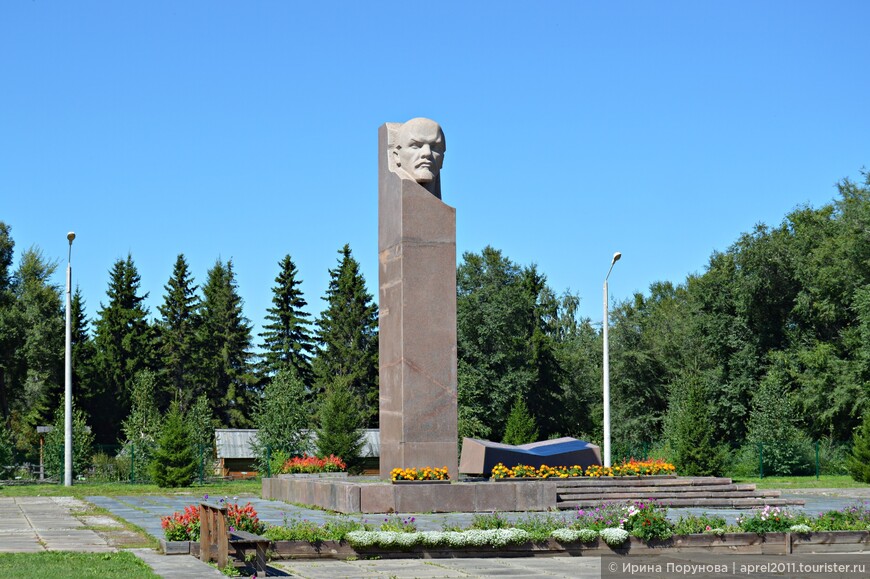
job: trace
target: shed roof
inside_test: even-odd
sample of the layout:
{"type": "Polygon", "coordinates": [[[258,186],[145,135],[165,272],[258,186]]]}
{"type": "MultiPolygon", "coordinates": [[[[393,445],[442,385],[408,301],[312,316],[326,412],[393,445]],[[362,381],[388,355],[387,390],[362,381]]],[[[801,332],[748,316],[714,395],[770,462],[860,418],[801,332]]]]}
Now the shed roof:
{"type": "MultiPolygon", "coordinates": [[[[254,458],[252,445],[259,429],[215,429],[215,438],[217,458],[231,459],[242,458],[254,458]]],[[[361,457],[379,457],[380,452],[379,429],[365,429],[364,434],[364,445],[361,453],[361,457]]],[[[312,441],[316,443],[316,433],[311,432],[312,441]]]]}
{"type": "Polygon", "coordinates": [[[254,454],[251,447],[258,431],[257,429],[216,429],[215,434],[216,452],[218,458],[253,458],[254,454]]]}

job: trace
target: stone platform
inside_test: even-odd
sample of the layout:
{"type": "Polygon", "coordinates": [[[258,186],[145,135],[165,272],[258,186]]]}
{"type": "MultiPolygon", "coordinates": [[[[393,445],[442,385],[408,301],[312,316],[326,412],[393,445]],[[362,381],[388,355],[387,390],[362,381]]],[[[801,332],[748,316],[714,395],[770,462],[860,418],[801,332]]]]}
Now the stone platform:
{"type": "Polygon", "coordinates": [[[354,481],[353,477],[346,481],[314,479],[263,478],[262,498],[313,506],[342,513],[426,513],[513,511],[544,511],[557,507],[556,486],[550,481],[486,482],[454,482],[446,484],[432,484],[428,481],[412,482],[396,484],[384,481],[354,481]]]}
{"type": "Polygon", "coordinates": [[[266,478],[262,481],[263,498],[316,507],[342,513],[414,513],[543,511],[592,507],[603,503],[654,499],[664,505],[674,507],[745,508],[764,506],[802,505],[804,501],[781,498],[779,491],[758,491],[752,484],[734,484],[729,478],[656,476],[642,477],[584,478],[509,481],[452,482],[448,484],[433,484],[425,482],[397,484],[384,481],[351,477],[345,480],[266,478]]]}

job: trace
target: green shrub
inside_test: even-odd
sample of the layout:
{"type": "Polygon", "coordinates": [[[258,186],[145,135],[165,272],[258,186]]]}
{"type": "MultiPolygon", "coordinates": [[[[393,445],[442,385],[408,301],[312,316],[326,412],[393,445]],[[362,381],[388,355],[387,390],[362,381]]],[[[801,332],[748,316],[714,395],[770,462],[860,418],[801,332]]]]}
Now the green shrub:
{"type": "Polygon", "coordinates": [[[711,532],[716,529],[724,529],[727,525],[726,521],[723,517],[704,513],[701,515],[694,515],[680,516],[679,520],[674,524],[674,533],[679,535],[698,534],[707,532],[711,532]]]}
{"type": "Polygon", "coordinates": [[[639,501],[627,507],[627,518],[623,527],[632,535],[645,541],[656,540],[665,540],[673,536],[674,526],[666,517],[668,509],[652,501],[639,501]]]}
{"type": "Polygon", "coordinates": [[[863,417],[860,425],[855,431],[853,435],[853,444],[851,456],[847,463],[848,470],[853,479],[859,482],[870,483],[870,413],[865,413],[863,417]]]}
{"type": "Polygon", "coordinates": [[[505,517],[496,511],[492,511],[491,513],[474,514],[470,525],[470,529],[478,529],[482,530],[508,528],[514,525],[505,518],[505,517]]]}
{"type": "Polygon", "coordinates": [[[6,425],[5,421],[0,418],[0,479],[10,478],[14,475],[13,454],[13,445],[10,432],[6,425]]]}
{"type": "Polygon", "coordinates": [[[811,523],[811,529],[818,531],[867,530],[870,525],[870,511],[865,503],[857,503],[840,510],[828,511],[817,516],[811,523]]]}
{"type": "MultiPolygon", "coordinates": [[[[91,464],[94,436],[87,424],[85,416],[81,410],[74,408],[73,413],[72,434],[73,449],[72,453],[73,471],[73,478],[86,475],[91,464]]],[[[44,455],[46,476],[60,480],[64,478],[65,456],[65,435],[64,412],[62,408],[57,414],[52,431],[45,436],[45,444],[44,455]]]]}
{"type": "Polygon", "coordinates": [[[521,445],[538,441],[539,433],[535,419],[529,411],[525,402],[521,396],[517,396],[511,409],[505,429],[505,433],[502,442],[511,445],[521,445]]]}
{"type": "Polygon", "coordinates": [[[546,541],[555,529],[566,527],[566,521],[563,516],[550,513],[545,513],[541,514],[532,514],[521,516],[512,526],[528,533],[533,541],[546,541]]]}

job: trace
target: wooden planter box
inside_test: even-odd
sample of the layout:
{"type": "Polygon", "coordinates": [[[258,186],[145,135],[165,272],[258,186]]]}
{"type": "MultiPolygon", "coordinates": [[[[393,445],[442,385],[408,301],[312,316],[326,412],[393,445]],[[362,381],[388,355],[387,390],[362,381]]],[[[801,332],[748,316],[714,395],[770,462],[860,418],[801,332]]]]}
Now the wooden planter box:
{"type": "Polygon", "coordinates": [[[188,541],[168,541],[163,538],[159,539],[160,550],[166,555],[186,555],[190,554],[190,546],[192,542],[188,541]]]}
{"type": "MultiPolygon", "coordinates": [[[[870,531],[831,531],[800,535],[792,533],[769,533],[763,536],[752,533],[729,533],[719,536],[713,534],[679,535],[666,540],[645,542],[632,536],[620,547],[610,547],[600,537],[589,543],[573,542],[563,543],[551,538],[544,542],[536,543],[531,542],[503,547],[469,547],[459,548],[418,546],[407,550],[370,548],[356,550],[346,542],[328,541],[312,544],[306,541],[273,541],[269,548],[278,558],[293,559],[312,559],[316,558],[339,559],[363,556],[374,556],[386,559],[415,558],[432,559],[438,558],[493,557],[568,556],[638,555],[643,557],[676,553],[745,554],[776,555],[870,551],[870,531]]],[[[199,556],[199,542],[167,542],[161,538],[160,545],[166,555],[188,554],[199,556]]]]}

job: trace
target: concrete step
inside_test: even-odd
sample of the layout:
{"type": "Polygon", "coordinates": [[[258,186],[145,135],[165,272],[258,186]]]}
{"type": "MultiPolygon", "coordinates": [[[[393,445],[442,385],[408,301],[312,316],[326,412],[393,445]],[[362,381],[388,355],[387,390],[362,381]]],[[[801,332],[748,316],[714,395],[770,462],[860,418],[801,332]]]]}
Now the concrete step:
{"type": "Polygon", "coordinates": [[[599,493],[603,494],[616,493],[631,493],[635,494],[653,492],[692,492],[713,493],[735,491],[741,491],[754,492],[754,486],[750,485],[753,488],[740,488],[740,486],[733,484],[728,485],[697,485],[699,486],[685,485],[623,486],[600,485],[598,486],[557,486],[557,494],[590,493],[599,493]]]}
{"type": "Polygon", "coordinates": [[[689,477],[658,476],[654,477],[606,477],[582,478],[556,479],[557,489],[564,488],[587,487],[625,487],[648,486],[725,486],[734,484],[730,478],[720,477],[689,477]]]}
{"type": "MultiPolygon", "coordinates": [[[[663,499],[657,502],[662,505],[672,507],[707,507],[730,508],[753,508],[765,506],[802,506],[805,502],[800,500],[760,497],[755,498],[725,498],[663,499]]],[[[603,500],[582,500],[578,501],[564,501],[557,502],[557,509],[566,510],[580,508],[592,508],[611,501],[603,500]]]]}

